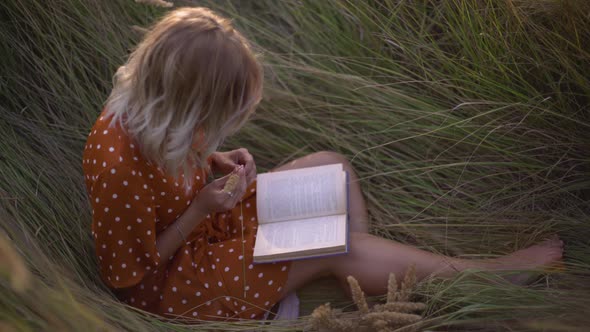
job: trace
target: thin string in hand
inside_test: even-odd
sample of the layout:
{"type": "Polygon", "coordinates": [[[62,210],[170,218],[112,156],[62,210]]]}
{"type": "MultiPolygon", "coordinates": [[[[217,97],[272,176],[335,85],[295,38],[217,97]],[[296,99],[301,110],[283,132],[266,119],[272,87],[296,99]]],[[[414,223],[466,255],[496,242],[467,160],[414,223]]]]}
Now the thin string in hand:
{"type": "Polygon", "coordinates": [[[243,211],[242,200],[240,200],[240,208],[241,212],[240,216],[241,224],[241,234],[242,242],[241,240],[242,246],[242,255],[243,275],[243,280],[244,298],[246,298],[246,275],[245,268],[246,270],[245,263],[246,260],[245,255],[244,232],[243,219],[244,221],[243,215],[243,211]]]}

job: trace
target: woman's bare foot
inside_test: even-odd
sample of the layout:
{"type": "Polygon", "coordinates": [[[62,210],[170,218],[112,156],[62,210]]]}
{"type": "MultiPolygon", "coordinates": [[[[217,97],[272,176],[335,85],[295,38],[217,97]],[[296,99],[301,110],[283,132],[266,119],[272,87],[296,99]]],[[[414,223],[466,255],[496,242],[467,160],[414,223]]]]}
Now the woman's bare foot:
{"type": "MultiPolygon", "coordinates": [[[[542,242],[524,249],[519,250],[511,254],[498,258],[496,261],[502,265],[501,270],[528,270],[537,271],[551,264],[561,260],[563,252],[563,241],[555,234],[542,242]]],[[[506,276],[507,280],[515,284],[522,285],[526,283],[527,281],[534,273],[521,272],[523,273],[513,274],[506,276]]]]}

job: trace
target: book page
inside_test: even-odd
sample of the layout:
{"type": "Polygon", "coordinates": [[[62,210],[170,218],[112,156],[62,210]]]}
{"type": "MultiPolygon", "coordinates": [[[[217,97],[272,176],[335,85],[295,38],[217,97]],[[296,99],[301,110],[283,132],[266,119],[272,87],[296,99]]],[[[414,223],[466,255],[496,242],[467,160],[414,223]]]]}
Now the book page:
{"type": "Polygon", "coordinates": [[[341,164],[333,164],[314,167],[277,172],[258,174],[257,179],[257,212],[260,223],[264,223],[346,213],[346,178],[341,164]]]}
{"type": "Polygon", "coordinates": [[[305,250],[345,245],[346,243],[346,215],[333,215],[328,216],[299,220],[274,223],[262,224],[258,226],[254,251],[254,256],[261,256],[301,251],[305,250]]]}

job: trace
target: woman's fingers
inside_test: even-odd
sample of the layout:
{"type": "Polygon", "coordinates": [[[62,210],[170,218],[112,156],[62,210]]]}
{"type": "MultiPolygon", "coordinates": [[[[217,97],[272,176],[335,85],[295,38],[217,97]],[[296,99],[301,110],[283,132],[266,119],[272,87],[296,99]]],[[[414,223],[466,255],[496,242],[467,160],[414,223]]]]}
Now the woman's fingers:
{"type": "Polygon", "coordinates": [[[248,186],[255,178],[256,176],[256,167],[255,162],[253,157],[246,148],[241,148],[236,150],[238,157],[238,163],[245,166],[245,171],[247,183],[248,186]]]}
{"type": "Polygon", "coordinates": [[[223,196],[224,194],[224,200],[226,205],[228,209],[234,208],[244,195],[248,186],[248,179],[245,171],[245,167],[242,165],[232,172],[218,179],[218,189],[223,196]],[[237,180],[235,184],[230,184],[233,180],[231,179],[232,175],[237,175],[237,180]]]}
{"type": "Polygon", "coordinates": [[[244,175],[242,177],[241,185],[242,187],[241,189],[241,193],[240,200],[242,196],[243,197],[246,192],[246,190],[248,186],[248,178],[244,170],[244,175]]]}
{"type": "Polygon", "coordinates": [[[252,156],[248,153],[246,151],[243,155],[243,158],[241,159],[242,163],[245,167],[245,169],[246,173],[250,172],[251,168],[252,168],[253,160],[252,156]]]}
{"type": "Polygon", "coordinates": [[[239,178],[238,183],[234,192],[235,197],[234,206],[240,201],[245,193],[247,187],[246,183],[246,179],[245,168],[243,167],[238,170],[238,172],[239,178]]]}
{"type": "MultiPolygon", "coordinates": [[[[215,180],[216,186],[219,190],[221,190],[225,189],[226,185],[228,185],[230,178],[234,172],[231,172],[226,175],[215,180]]],[[[232,190],[231,190],[229,191],[234,191],[232,190]]],[[[229,198],[229,195],[228,196],[229,198]]]]}
{"type": "Polygon", "coordinates": [[[219,190],[219,194],[223,196],[223,200],[226,202],[225,207],[232,208],[236,199],[237,193],[238,188],[239,190],[239,174],[237,171],[238,167],[231,172],[224,176],[218,179],[219,183],[218,190],[219,190]]]}
{"type": "Polygon", "coordinates": [[[256,178],[256,168],[257,167],[253,166],[249,173],[248,172],[246,178],[247,180],[247,186],[251,184],[256,178]]]}

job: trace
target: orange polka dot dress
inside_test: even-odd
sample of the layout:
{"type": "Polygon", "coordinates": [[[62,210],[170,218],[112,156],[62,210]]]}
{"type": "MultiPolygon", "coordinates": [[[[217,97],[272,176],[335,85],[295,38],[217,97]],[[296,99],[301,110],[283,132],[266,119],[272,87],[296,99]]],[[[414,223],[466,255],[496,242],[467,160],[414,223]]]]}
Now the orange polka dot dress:
{"type": "Polygon", "coordinates": [[[180,217],[207,180],[205,169],[196,170],[196,183],[188,194],[178,182],[142,157],[137,143],[127,136],[118,123],[111,126],[103,112],[90,131],[83,155],[83,168],[88,196],[92,206],[92,235],[101,279],[120,300],[132,306],[169,318],[186,318],[201,320],[221,320],[260,319],[285,295],[283,290],[291,263],[251,264],[257,228],[256,199],[256,181],[250,184],[242,200],[242,216],[239,202],[232,210],[222,213],[210,214],[196,226],[190,234],[184,234],[187,241],[170,257],[161,257],[156,246],[157,236],[180,217]],[[242,248],[241,217],[243,217],[245,253],[242,248]]]}

